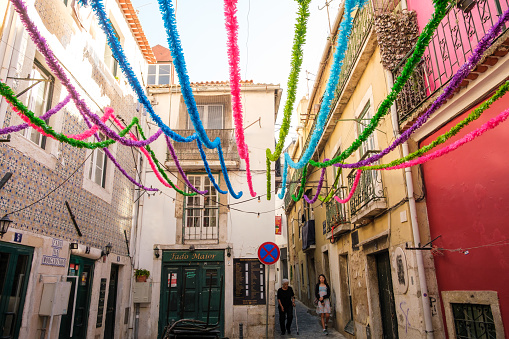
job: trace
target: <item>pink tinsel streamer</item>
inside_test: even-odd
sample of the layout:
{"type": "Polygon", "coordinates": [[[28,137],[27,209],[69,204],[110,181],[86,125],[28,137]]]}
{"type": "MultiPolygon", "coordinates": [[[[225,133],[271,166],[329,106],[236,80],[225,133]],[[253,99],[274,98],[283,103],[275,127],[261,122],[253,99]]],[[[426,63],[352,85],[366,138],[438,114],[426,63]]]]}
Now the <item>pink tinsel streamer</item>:
{"type": "Polygon", "coordinates": [[[486,132],[496,127],[501,123],[505,121],[509,116],[509,109],[506,109],[497,116],[491,119],[487,122],[477,129],[469,133],[462,138],[449,145],[438,150],[425,156],[409,161],[399,165],[387,168],[379,169],[380,170],[388,170],[399,169],[409,167],[427,162],[427,161],[435,159],[455,150],[461,146],[467,143],[472,141],[486,132]]]}
{"type": "MultiPolygon", "coordinates": [[[[56,140],[54,136],[48,134],[40,127],[30,122],[30,118],[25,115],[17,109],[14,105],[10,104],[11,108],[20,116],[22,120],[29,124],[29,126],[36,130],[45,136],[56,140]]],[[[77,140],[84,140],[94,135],[98,130],[98,126],[94,125],[93,127],[80,134],[72,135],[66,135],[66,137],[71,138],[77,140]]],[[[105,107],[105,114],[101,117],[101,121],[105,122],[113,115],[114,111],[111,107],[105,107]]]]}
{"type": "Polygon", "coordinates": [[[334,197],[335,200],[340,203],[347,203],[352,197],[355,191],[356,190],[361,177],[362,171],[363,170],[357,170],[356,176],[351,190],[347,198],[345,199],[341,199],[337,196],[334,197]]]}
{"type": "Polygon", "coordinates": [[[256,193],[253,188],[252,179],[250,167],[248,147],[245,141],[243,125],[242,107],[241,98],[240,81],[241,81],[239,64],[240,58],[240,53],[237,41],[238,33],[238,23],[236,15],[237,9],[237,0],[225,0],[224,2],[225,24],[228,38],[227,47],[227,51],[229,60],[230,74],[230,83],[232,99],[232,107],[235,126],[235,133],[238,152],[241,159],[245,160],[246,164],[246,170],[247,180],[251,196],[256,196],[256,193]]]}

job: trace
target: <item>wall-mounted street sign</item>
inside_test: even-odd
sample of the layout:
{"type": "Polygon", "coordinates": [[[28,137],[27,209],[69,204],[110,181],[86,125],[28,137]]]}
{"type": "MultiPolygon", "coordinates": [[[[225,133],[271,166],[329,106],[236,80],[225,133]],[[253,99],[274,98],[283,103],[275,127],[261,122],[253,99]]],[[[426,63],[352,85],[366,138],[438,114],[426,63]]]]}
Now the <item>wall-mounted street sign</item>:
{"type": "Polygon", "coordinates": [[[280,252],[279,248],[275,243],[271,242],[265,242],[259,247],[258,252],[258,258],[263,264],[270,265],[274,264],[278,261],[280,256],[280,252]]]}

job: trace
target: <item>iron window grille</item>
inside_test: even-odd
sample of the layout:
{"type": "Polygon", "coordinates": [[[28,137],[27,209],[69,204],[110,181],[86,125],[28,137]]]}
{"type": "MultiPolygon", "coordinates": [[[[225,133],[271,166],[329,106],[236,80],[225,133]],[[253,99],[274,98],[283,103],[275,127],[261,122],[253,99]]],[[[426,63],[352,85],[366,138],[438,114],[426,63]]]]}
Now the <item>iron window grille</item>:
{"type": "Polygon", "coordinates": [[[493,316],[490,305],[474,304],[467,304],[451,303],[456,333],[456,338],[461,339],[492,339],[496,338],[496,331],[493,316]]]}
{"type": "Polygon", "coordinates": [[[199,190],[207,190],[207,194],[186,197],[186,201],[184,217],[185,221],[184,236],[184,240],[218,240],[218,235],[219,203],[218,205],[219,198],[218,194],[207,175],[188,175],[189,182],[199,190]]]}

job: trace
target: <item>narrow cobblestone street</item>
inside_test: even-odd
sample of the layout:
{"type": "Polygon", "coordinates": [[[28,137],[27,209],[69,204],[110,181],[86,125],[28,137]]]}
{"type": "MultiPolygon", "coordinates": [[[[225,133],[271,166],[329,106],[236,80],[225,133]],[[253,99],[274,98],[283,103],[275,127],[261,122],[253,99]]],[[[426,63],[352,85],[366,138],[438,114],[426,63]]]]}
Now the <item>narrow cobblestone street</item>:
{"type": "MultiPolygon", "coordinates": [[[[322,331],[322,329],[319,316],[317,316],[314,310],[309,308],[305,305],[297,300],[296,302],[297,320],[294,314],[294,317],[291,328],[291,334],[286,333],[285,335],[281,335],[279,324],[279,313],[276,306],[275,327],[274,338],[303,338],[310,339],[315,338],[318,336],[325,336],[322,331]],[[299,334],[297,334],[297,321],[298,323],[298,330],[299,334]]],[[[333,328],[331,328],[332,321],[329,321],[328,338],[339,338],[344,339],[346,338],[333,328]]]]}

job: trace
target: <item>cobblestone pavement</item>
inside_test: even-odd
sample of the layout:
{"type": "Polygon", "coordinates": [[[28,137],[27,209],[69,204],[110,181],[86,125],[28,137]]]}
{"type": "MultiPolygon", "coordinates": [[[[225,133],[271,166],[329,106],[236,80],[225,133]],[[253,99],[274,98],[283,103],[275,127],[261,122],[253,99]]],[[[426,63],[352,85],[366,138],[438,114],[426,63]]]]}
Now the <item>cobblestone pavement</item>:
{"type": "Polygon", "coordinates": [[[276,305],[275,325],[276,323],[275,332],[275,338],[283,338],[287,339],[292,338],[296,338],[315,339],[322,336],[325,338],[337,338],[344,339],[346,338],[333,328],[331,328],[332,323],[329,320],[328,336],[325,336],[322,331],[320,317],[316,315],[315,311],[309,308],[305,305],[297,300],[296,302],[297,316],[297,321],[296,319],[294,310],[294,316],[291,328],[291,334],[286,333],[285,335],[281,335],[279,323],[279,313],[276,305]],[[298,320],[299,334],[297,334],[297,322],[298,320]]]}

